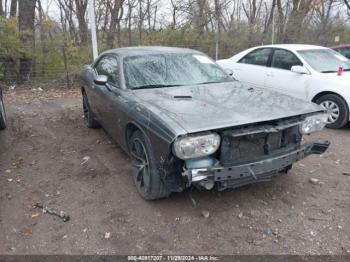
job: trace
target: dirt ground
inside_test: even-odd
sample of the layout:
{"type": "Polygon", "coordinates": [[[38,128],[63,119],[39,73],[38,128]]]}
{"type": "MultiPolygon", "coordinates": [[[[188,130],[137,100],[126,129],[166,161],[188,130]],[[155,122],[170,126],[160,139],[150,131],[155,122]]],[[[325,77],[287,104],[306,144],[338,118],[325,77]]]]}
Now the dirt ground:
{"type": "Polygon", "coordinates": [[[86,128],[83,120],[79,90],[51,90],[47,91],[29,90],[5,91],[5,104],[8,116],[8,128],[0,133],[0,254],[237,254],[350,254],[350,126],[341,130],[327,130],[311,136],[306,140],[326,139],[332,142],[330,149],[323,156],[312,156],[296,164],[288,175],[283,175],[269,182],[252,185],[219,193],[213,191],[199,192],[194,190],[193,195],[197,205],[193,206],[188,192],[174,194],[166,199],[150,202],[144,201],[138,194],[133,184],[128,157],[101,129],[93,130],[86,128]],[[41,212],[32,206],[38,202],[64,211],[71,216],[71,221],[64,223],[58,218],[41,212]],[[309,178],[319,179],[317,184],[310,183],[309,178]]]}

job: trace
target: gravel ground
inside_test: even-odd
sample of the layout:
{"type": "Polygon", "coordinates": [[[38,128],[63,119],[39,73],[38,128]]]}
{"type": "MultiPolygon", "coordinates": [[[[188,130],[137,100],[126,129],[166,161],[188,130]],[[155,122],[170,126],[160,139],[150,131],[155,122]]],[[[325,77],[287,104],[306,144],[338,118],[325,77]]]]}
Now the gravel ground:
{"type": "Polygon", "coordinates": [[[307,137],[306,140],[327,139],[332,143],[328,151],[320,156],[312,156],[296,164],[288,175],[280,176],[269,182],[252,185],[219,193],[214,191],[192,192],[197,206],[192,205],[188,192],[174,194],[163,200],[148,202],[139,197],[133,184],[128,157],[106,134],[102,129],[92,130],[85,127],[81,107],[81,97],[78,90],[18,90],[4,93],[8,117],[8,128],[0,133],[0,254],[214,254],[350,254],[350,162],[350,126],[340,130],[329,130],[307,137]],[[71,221],[64,223],[58,218],[41,212],[32,206],[38,202],[64,211],[71,216],[71,221]],[[317,179],[314,184],[309,181],[311,177],[317,179]]]}

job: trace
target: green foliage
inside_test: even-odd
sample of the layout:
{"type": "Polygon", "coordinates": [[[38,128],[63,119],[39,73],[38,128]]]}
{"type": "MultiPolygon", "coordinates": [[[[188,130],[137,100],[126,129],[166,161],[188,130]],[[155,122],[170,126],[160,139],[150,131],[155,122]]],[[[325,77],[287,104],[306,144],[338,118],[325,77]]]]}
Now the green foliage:
{"type": "MultiPolygon", "coordinates": [[[[92,51],[90,46],[82,45],[77,41],[77,37],[69,33],[63,33],[60,26],[54,21],[47,17],[40,21],[40,27],[35,34],[35,48],[33,53],[33,45],[25,46],[23,39],[30,36],[31,32],[19,32],[16,18],[0,17],[0,81],[5,77],[4,72],[5,68],[4,61],[9,58],[12,62],[11,67],[7,66],[7,70],[13,70],[8,75],[13,83],[18,78],[19,62],[21,58],[29,57],[35,60],[35,72],[32,84],[37,84],[41,86],[45,83],[53,85],[65,85],[66,79],[65,58],[70,84],[73,85],[83,65],[92,63],[92,51]]],[[[225,58],[252,46],[271,43],[271,30],[262,34],[261,29],[250,26],[244,21],[238,21],[226,31],[222,30],[220,35],[211,30],[197,31],[191,23],[187,23],[175,29],[170,25],[160,30],[143,30],[142,35],[142,40],[139,44],[139,31],[134,27],[131,32],[132,45],[152,45],[186,47],[199,50],[215,58],[216,48],[216,38],[219,42],[219,58],[225,58]]],[[[302,34],[302,42],[307,43],[327,46],[350,42],[350,29],[347,25],[333,23],[327,29],[316,27],[304,28],[302,34]],[[336,36],[340,37],[340,43],[333,42],[336,36]],[[326,29],[327,34],[323,34],[326,29]]],[[[117,44],[116,36],[115,47],[129,46],[129,38],[127,28],[121,28],[121,42],[117,44]]],[[[105,32],[98,32],[99,46],[99,52],[107,49],[105,32]]],[[[284,37],[275,34],[275,43],[280,43],[284,37]]]]}
{"type": "Polygon", "coordinates": [[[25,51],[21,45],[21,40],[20,35],[17,29],[17,24],[16,19],[11,18],[7,19],[3,17],[0,16],[0,51],[1,57],[5,56],[9,56],[15,58],[19,58],[25,51]]]}

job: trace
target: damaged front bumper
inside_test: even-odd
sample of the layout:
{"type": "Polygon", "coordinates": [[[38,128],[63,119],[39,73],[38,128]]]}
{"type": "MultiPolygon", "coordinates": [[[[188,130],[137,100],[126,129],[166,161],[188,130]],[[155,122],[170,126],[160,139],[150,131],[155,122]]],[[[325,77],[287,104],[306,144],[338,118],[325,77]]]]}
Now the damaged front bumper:
{"type": "Polygon", "coordinates": [[[300,145],[292,150],[285,152],[285,151],[271,155],[257,161],[245,163],[241,163],[237,165],[227,167],[221,166],[220,163],[209,167],[201,168],[188,169],[182,174],[188,178],[189,184],[198,184],[210,190],[216,183],[219,190],[223,190],[226,188],[233,188],[257,182],[267,181],[269,180],[278,173],[285,170],[286,171],[297,161],[302,159],[311,154],[321,154],[326,151],[330,144],[328,141],[311,143],[300,145]]]}

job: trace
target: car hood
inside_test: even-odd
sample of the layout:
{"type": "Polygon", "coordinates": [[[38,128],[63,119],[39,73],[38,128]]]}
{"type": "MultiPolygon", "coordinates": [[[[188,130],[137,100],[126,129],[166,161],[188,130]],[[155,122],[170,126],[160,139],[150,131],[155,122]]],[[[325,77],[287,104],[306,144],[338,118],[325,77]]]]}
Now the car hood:
{"type": "Polygon", "coordinates": [[[338,76],[338,73],[326,73],[322,74],[323,77],[328,80],[333,81],[337,83],[343,83],[350,87],[350,72],[348,71],[344,72],[343,72],[341,76],[338,76]]]}
{"type": "Polygon", "coordinates": [[[233,82],[188,86],[134,90],[134,94],[138,97],[147,108],[152,111],[159,117],[168,122],[177,122],[187,133],[191,133],[234,126],[266,121],[306,114],[319,111],[323,111],[321,107],[315,104],[271,91],[254,87],[235,81],[233,82]]]}

